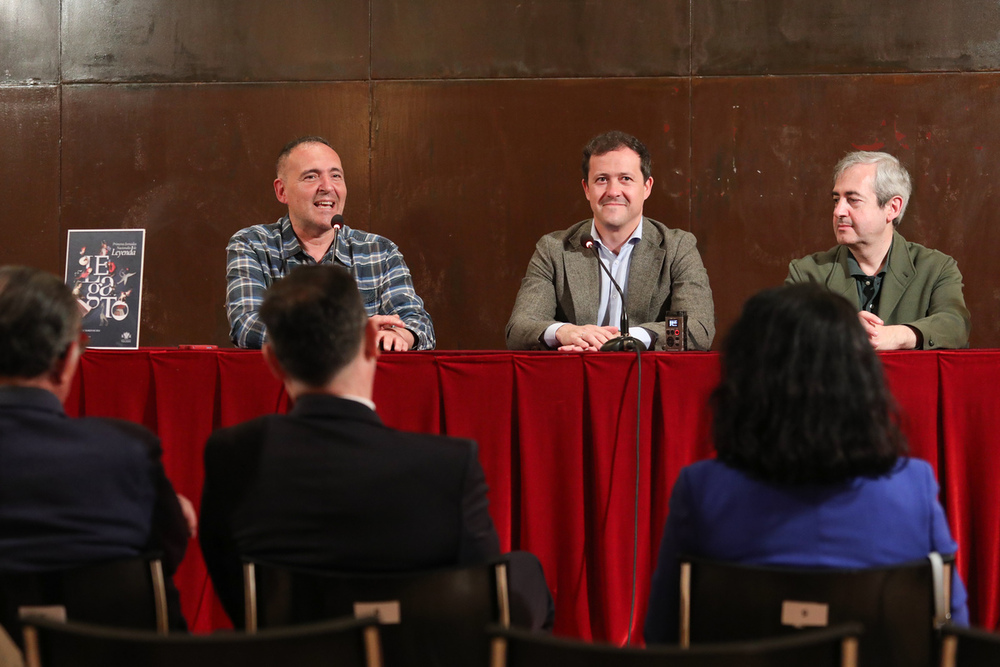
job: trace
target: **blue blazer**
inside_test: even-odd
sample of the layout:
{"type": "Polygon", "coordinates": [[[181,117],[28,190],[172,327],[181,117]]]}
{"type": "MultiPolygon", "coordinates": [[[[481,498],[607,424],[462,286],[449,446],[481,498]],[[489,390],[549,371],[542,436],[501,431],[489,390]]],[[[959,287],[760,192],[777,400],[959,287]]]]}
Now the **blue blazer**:
{"type": "Polygon", "coordinates": [[[148,551],[161,552],[167,575],[173,573],[183,557],[188,541],[187,526],[175,493],[163,470],[159,440],[144,427],[124,421],[94,417],[71,420],[55,395],[41,388],[5,386],[0,387],[0,571],[41,571],[66,568],[98,561],[132,557],[148,551]]]}
{"type": "MultiPolygon", "coordinates": [[[[938,498],[938,486],[931,466],[923,460],[903,458],[889,474],[876,478],[858,477],[840,484],[792,486],[765,483],[712,459],[683,468],[674,487],[649,599],[644,634],[647,643],[677,642],[679,605],[679,554],[690,554],[739,563],[792,566],[867,567],[897,564],[921,558],[931,551],[954,555],[957,549],[938,498]]],[[[951,611],[954,622],[967,625],[966,589],[956,572],[952,584],[951,611]]]]}

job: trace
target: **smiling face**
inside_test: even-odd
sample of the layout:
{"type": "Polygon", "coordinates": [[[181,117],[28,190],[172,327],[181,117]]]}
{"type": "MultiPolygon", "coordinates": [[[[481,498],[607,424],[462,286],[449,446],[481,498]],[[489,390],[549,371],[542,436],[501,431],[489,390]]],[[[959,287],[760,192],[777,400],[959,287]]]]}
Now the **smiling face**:
{"type": "Polygon", "coordinates": [[[347,192],[343,169],[339,156],[332,148],[320,143],[304,143],[295,147],[282,161],[274,186],[277,199],[288,206],[290,220],[297,234],[313,238],[332,231],[331,221],[334,215],[343,214],[347,192]]]}
{"type": "Polygon", "coordinates": [[[838,244],[847,246],[852,249],[887,244],[891,239],[893,231],[892,220],[898,216],[903,199],[898,196],[891,199],[883,206],[879,206],[873,185],[876,167],[872,164],[859,164],[847,169],[836,181],[832,194],[834,208],[833,213],[833,226],[838,244]]]}
{"type": "Polygon", "coordinates": [[[592,209],[596,226],[602,235],[618,232],[631,234],[641,219],[644,200],[651,194],[652,177],[643,182],[639,154],[628,148],[620,148],[601,155],[591,155],[589,176],[583,183],[583,189],[592,209]]]}

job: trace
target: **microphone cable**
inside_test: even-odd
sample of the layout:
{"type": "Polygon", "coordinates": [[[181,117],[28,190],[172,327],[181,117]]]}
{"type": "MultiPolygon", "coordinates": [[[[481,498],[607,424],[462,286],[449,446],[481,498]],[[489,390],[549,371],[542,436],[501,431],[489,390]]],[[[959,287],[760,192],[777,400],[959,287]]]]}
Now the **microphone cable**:
{"type": "Polygon", "coordinates": [[[632,584],[629,619],[626,646],[631,645],[632,635],[632,630],[635,618],[637,575],[637,564],[639,521],[640,482],[641,468],[640,464],[641,428],[642,364],[640,346],[635,346],[637,371],[636,414],[636,435],[635,454],[636,462],[635,485],[634,518],[633,560],[632,569],[632,584]]]}

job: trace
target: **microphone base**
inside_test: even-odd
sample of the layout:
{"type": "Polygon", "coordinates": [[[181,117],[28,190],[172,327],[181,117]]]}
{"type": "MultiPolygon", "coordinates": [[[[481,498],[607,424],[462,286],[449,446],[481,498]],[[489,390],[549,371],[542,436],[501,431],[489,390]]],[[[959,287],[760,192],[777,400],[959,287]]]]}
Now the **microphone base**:
{"type": "Polygon", "coordinates": [[[623,335],[616,338],[609,340],[601,346],[601,351],[608,351],[645,352],[646,348],[643,342],[638,339],[628,335],[623,335]]]}

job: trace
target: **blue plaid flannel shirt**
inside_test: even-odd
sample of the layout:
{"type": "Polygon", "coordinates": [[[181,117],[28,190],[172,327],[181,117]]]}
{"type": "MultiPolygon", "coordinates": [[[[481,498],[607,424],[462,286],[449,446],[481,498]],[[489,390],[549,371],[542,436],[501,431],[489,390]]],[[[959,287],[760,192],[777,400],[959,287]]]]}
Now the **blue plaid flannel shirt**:
{"type": "MultiPolygon", "coordinates": [[[[300,265],[318,263],[300,247],[289,220],[286,215],[276,223],[245,228],[233,235],[227,246],[227,285],[226,306],[231,328],[230,338],[238,347],[258,349],[266,339],[265,327],[258,314],[266,290],[272,283],[300,265]]],[[[335,261],[348,269],[357,282],[368,315],[398,315],[415,337],[414,349],[425,350],[434,349],[436,342],[433,324],[421,298],[415,292],[409,270],[397,246],[386,238],[352,229],[345,225],[340,231],[336,248],[331,248],[319,263],[326,264],[335,261]]]]}

